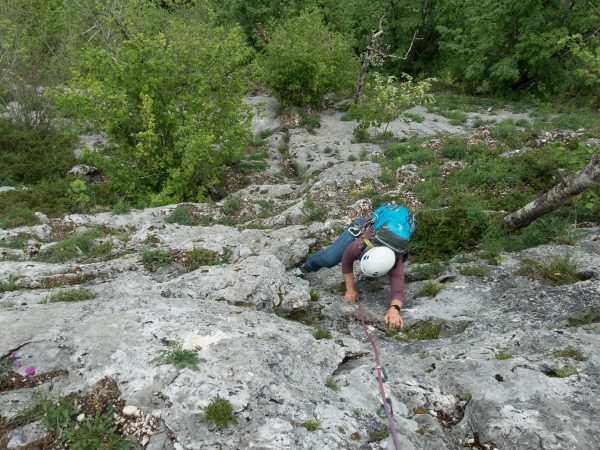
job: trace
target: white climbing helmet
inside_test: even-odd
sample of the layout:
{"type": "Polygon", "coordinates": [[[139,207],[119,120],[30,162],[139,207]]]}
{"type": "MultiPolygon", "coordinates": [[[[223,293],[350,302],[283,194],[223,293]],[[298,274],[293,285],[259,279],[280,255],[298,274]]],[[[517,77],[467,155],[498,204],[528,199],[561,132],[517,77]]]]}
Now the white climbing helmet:
{"type": "Polygon", "coordinates": [[[387,273],[394,265],[396,261],[396,257],[394,251],[387,247],[383,246],[379,246],[370,249],[366,252],[365,252],[360,261],[360,269],[366,276],[373,277],[378,277],[387,273]]]}

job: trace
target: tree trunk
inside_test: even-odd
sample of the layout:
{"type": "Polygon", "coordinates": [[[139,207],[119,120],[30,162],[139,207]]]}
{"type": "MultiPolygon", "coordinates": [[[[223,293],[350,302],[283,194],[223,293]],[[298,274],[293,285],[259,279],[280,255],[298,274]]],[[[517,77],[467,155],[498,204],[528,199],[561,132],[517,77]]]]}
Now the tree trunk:
{"type": "Polygon", "coordinates": [[[504,224],[511,228],[521,228],[526,226],[539,217],[554,210],[572,197],[599,183],[600,183],[600,152],[594,154],[591,160],[585,168],[567,177],[560,183],[544,194],[517,211],[505,217],[504,224]]]}

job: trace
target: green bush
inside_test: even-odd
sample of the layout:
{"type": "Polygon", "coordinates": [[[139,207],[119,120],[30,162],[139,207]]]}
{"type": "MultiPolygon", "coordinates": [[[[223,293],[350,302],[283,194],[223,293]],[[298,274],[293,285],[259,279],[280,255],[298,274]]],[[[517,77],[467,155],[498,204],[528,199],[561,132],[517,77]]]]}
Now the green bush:
{"type": "Polygon", "coordinates": [[[257,55],[256,66],[257,74],[267,85],[284,105],[307,105],[320,106],[326,93],[335,92],[351,87],[358,72],[358,62],[353,52],[351,39],[347,36],[330,31],[322,21],[321,15],[316,12],[304,12],[279,24],[270,34],[270,41],[265,45],[264,53],[257,55]]]}
{"type": "Polygon", "coordinates": [[[228,30],[197,21],[191,16],[183,15],[170,16],[161,23],[162,31],[155,33],[149,18],[153,11],[139,7],[135,18],[149,27],[145,32],[131,30],[127,39],[115,43],[115,48],[110,50],[97,45],[88,45],[82,52],[80,61],[69,83],[70,89],[55,89],[53,98],[62,111],[78,125],[105,132],[109,142],[103,152],[90,152],[87,156],[90,162],[106,174],[108,186],[125,200],[137,203],[165,204],[189,200],[196,201],[205,199],[212,191],[224,183],[224,167],[239,162],[249,135],[247,108],[242,103],[245,86],[245,65],[253,53],[245,44],[241,30],[237,27],[228,30]]]}
{"type": "Polygon", "coordinates": [[[73,138],[66,134],[43,128],[31,128],[10,122],[4,119],[0,119],[0,185],[32,184],[45,180],[54,180],[65,177],[69,169],[79,163],[73,153],[73,138]]]}
{"type": "Polygon", "coordinates": [[[447,260],[459,253],[472,250],[482,239],[488,225],[488,220],[483,211],[476,207],[452,206],[443,210],[435,211],[422,211],[416,214],[416,230],[412,238],[409,250],[412,258],[416,261],[447,260]]]}

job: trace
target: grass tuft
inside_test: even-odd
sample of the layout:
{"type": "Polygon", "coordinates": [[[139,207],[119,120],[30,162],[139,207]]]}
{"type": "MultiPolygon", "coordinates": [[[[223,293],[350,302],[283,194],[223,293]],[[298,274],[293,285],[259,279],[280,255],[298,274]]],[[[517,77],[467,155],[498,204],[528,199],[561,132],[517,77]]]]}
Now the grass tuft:
{"type": "Polygon", "coordinates": [[[434,281],[427,281],[415,295],[415,298],[422,297],[426,297],[433,298],[443,289],[443,285],[441,283],[434,281]]]}
{"type": "Polygon", "coordinates": [[[340,391],[340,387],[339,386],[335,381],[333,377],[329,377],[326,379],[325,386],[327,387],[330,389],[331,389],[336,392],[340,391]]]}
{"type": "Polygon", "coordinates": [[[540,260],[528,259],[524,260],[516,273],[527,277],[531,279],[538,280],[551,285],[555,286],[576,283],[582,279],[578,273],[577,264],[569,255],[557,256],[545,261],[540,260]]]}
{"type": "Polygon", "coordinates": [[[159,249],[157,250],[146,250],[142,253],[141,260],[142,264],[147,271],[153,272],[172,263],[174,256],[169,250],[163,250],[159,249]]]}
{"type": "Polygon", "coordinates": [[[234,409],[230,401],[217,395],[218,396],[212,398],[210,403],[204,408],[200,420],[211,423],[219,428],[224,428],[231,424],[237,424],[237,418],[234,414],[234,409]]]}
{"type": "Polygon", "coordinates": [[[170,364],[174,366],[178,369],[188,368],[194,370],[198,370],[198,365],[200,361],[196,352],[192,350],[183,349],[183,344],[180,342],[172,342],[167,349],[162,349],[158,350],[158,354],[151,362],[158,365],[166,364],[170,364]]]}
{"type": "Polygon", "coordinates": [[[63,240],[58,242],[47,248],[39,258],[42,261],[52,263],[62,263],[73,260],[82,261],[93,259],[103,259],[110,256],[112,249],[112,243],[108,241],[98,244],[95,241],[105,236],[105,233],[99,230],[92,230],[81,233],[75,233],[63,240]]]}
{"type": "Polygon", "coordinates": [[[177,224],[187,226],[193,226],[198,225],[198,223],[193,216],[190,210],[190,207],[186,205],[178,205],[170,214],[165,220],[166,223],[171,224],[177,224]]]}
{"type": "Polygon", "coordinates": [[[318,340],[325,339],[329,339],[333,336],[330,330],[320,325],[317,325],[314,329],[312,335],[318,340]]]}
{"type": "Polygon", "coordinates": [[[584,361],[588,359],[586,355],[579,349],[572,346],[568,346],[562,350],[556,351],[552,354],[556,357],[569,358],[573,359],[577,361],[584,361]]]}
{"type": "Polygon", "coordinates": [[[76,289],[66,290],[46,297],[39,303],[71,302],[89,300],[97,298],[98,294],[90,289],[80,288],[76,289]]]}
{"type": "Polygon", "coordinates": [[[511,358],[512,358],[513,354],[510,352],[506,350],[501,350],[495,354],[495,358],[498,360],[507,360],[511,358]]]}
{"type": "Polygon", "coordinates": [[[481,266],[462,266],[459,270],[460,274],[464,275],[465,276],[476,276],[480,277],[485,276],[487,272],[485,268],[481,266]]]}
{"type": "Polygon", "coordinates": [[[400,340],[406,339],[407,340],[431,340],[438,339],[441,331],[445,324],[445,321],[438,321],[440,322],[432,321],[430,322],[426,321],[418,322],[411,326],[403,335],[399,334],[396,338],[400,340]]]}
{"type": "Polygon", "coordinates": [[[306,419],[301,425],[309,431],[315,431],[321,428],[321,424],[318,420],[306,419]]]}

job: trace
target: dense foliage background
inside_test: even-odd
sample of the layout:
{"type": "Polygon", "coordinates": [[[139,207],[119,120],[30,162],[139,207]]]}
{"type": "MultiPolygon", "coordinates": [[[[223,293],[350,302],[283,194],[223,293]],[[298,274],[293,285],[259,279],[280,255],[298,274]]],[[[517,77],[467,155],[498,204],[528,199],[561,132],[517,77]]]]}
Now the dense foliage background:
{"type": "Polygon", "coordinates": [[[363,111],[354,111],[365,132],[370,124],[386,124],[404,108],[430,97],[425,91],[444,92],[501,97],[516,101],[574,103],[592,108],[600,105],[600,7],[597,0],[587,2],[559,0],[370,0],[85,0],[0,0],[0,102],[6,109],[2,148],[6,171],[0,175],[4,184],[37,183],[44,189],[13,193],[3,206],[6,212],[26,203],[57,214],[103,204],[146,205],[219,198],[227,194],[227,169],[240,166],[252,143],[243,95],[253,90],[267,88],[286,106],[320,108],[326,93],[338,94],[338,98],[350,98],[356,88],[359,68],[369,42],[376,50],[367,78],[369,87],[362,98],[363,111]],[[106,183],[92,187],[57,175],[71,161],[73,137],[82,132],[103,133],[107,141],[101,150],[83,156],[106,175],[106,183]],[[33,180],[22,162],[42,154],[48,170],[33,180]],[[382,35],[373,43],[370,36],[382,25],[382,35]],[[56,158],[47,158],[49,145],[56,158]],[[16,148],[29,148],[28,152],[16,152],[16,148]],[[31,145],[24,141],[24,136],[31,136],[31,145]]]}

